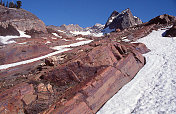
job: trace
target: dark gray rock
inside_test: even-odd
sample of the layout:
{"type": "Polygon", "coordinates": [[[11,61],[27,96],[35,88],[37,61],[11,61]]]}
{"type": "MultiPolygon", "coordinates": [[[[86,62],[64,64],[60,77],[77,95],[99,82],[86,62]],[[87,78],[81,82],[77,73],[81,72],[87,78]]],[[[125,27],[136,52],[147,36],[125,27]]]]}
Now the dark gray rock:
{"type": "Polygon", "coordinates": [[[105,26],[104,29],[109,27],[109,29],[118,29],[122,30],[129,27],[140,24],[142,24],[142,21],[137,17],[133,16],[129,8],[125,10],[120,13],[119,13],[116,11],[114,11],[108,19],[108,21],[107,21],[105,26]]]}
{"type": "Polygon", "coordinates": [[[7,28],[5,28],[0,25],[0,36],[6,36],[10,35],[15,36],[19,36],[21,34],[16,30],[17,29],[12,26],[13,25],[8,25],[7,28]]]}

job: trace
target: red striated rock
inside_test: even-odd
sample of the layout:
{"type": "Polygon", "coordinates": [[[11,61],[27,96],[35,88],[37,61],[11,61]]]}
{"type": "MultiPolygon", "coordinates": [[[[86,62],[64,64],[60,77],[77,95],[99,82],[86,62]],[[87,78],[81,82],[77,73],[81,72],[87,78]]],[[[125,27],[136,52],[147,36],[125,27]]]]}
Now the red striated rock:
{"type": "Polygon", "coordinates": [[[79,93],[75,95],[72,99],[61,105],[55,106],[55,108],[51,108],[50,110],[43,112],[43,114],[52,114],[56,113],[67,114],[93,114],[92,110],[91,110],[83,100],[83,95],[80,93],[79,93]]]}
{"type": "Polygon", "coordinates": [[[35,100],[36,96],[33,96],[34,90],[33,86],[30,84],[24,83],[22,83],[13,87],[12,88],[0,93],[0,113],[15,113],[13,114],[20,113],[24,113],[23,110],[24,112],[23,108],[23,104],[22,99],[26,104],[30,103],[29,104],[33,101],[35,100]],[[28,96],[33,95],[30,97],[28,96]]]}
{"type": "Polygon", "coordinates": [[[101,73],[96,79],[91,82],[90,82],[84,87],[83,88],[81,92],[85,95],[87,104],[94,113],[96,113],[106,101],[114,95],[123,85],[127,83],[130,79],[129,77],[125,77],[121,72],[116,69],[112,67],[108,67],[102,72],[101,73]]]}

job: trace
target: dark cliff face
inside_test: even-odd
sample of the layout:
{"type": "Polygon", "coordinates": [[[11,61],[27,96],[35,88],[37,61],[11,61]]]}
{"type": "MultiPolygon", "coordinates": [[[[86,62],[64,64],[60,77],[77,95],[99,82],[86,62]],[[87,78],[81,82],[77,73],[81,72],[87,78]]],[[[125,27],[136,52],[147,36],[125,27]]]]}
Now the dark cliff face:
{"type": "Polygon", "coordinates": [[[108,19],[108,21],[106,23],[105,28],[109,27],[111,29],[118,29],[122,30],[129,27],[140,24],[142,24],[142,21],[137,17],[133,16],[130,10],[131,9],[127,9],[125,10],[120,13],[119,13],[116,11],[114,11],[108,19]]]}
{"type": "Polygon", "coordinates": [[[15,28],[19,30],[24,31],[34,29],[37,31],[42,31],[44,33],[48,32],[46,30],[45,24],[37,17],[33,14],[23,9],[9,8],[2,6],[0,6],[0,25],[5,28],[9,26],[7,25],[11,25],[15,28]]]}

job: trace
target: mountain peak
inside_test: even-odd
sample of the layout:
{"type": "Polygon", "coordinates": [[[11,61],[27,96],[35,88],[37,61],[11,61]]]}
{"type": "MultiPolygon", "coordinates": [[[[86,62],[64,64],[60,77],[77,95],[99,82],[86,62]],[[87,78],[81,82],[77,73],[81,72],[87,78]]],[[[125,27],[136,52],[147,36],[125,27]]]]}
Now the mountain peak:
{"type": "Polygon", "coordinates": [[[143,22],[137,17],[136,16],[134,17],[131,12],[129,8],[128,8],[124,10],[120,13],[116,12],[118,11],[113,11],[111,15],[108,19],[106,23],[105,28],[108,28],[109,26],[109,29],[119,29],[121,30],[135,25],[140,24],[143,22]]]}

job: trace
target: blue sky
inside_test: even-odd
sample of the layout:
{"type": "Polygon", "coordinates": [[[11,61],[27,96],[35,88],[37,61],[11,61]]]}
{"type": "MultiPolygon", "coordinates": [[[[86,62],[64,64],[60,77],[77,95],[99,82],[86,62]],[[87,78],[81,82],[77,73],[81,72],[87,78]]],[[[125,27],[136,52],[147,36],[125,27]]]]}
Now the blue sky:
{"type": "Polygon", "coordinates": [[[59,26],[63,24],[78,24],[82,27],[85,27],[92,26],[96,23],[98,23],[105,24],[108,18],[113,11],[116,10],[119,12],[127,8],[131,8],[132,14],[142,19],[143,22],[149,21],[152,18],[162,14],[168,14],[176,16],[176,0],[21,0],[23,3],[22,9],[23,8],[33,13],[38,17],[45,22],[46,25],[54,25],[59,26]]]}

